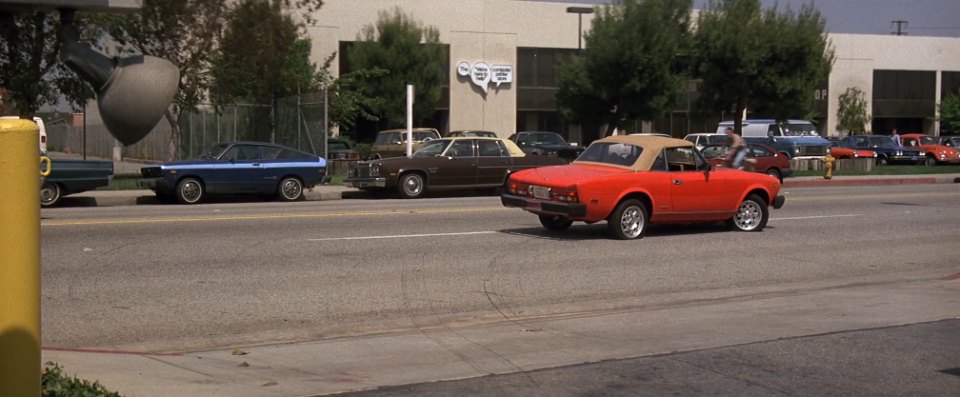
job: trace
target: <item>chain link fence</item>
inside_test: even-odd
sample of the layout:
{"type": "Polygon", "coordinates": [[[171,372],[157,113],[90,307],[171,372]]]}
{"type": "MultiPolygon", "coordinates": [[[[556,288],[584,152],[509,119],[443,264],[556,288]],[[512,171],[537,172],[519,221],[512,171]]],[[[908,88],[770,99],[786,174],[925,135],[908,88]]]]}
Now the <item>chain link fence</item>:
{"type": "MultiPolygon", "coordinates": [[[[181,138],[177,160],[196,158],[214,144],[238,140],[272,142],[296,148],[323,157],[326,152],[326,132],[324,128],[325,106],[323,93],[311,93],[276,100],[273,104],[240,104],[217,108],[211,105],[200,106],[200,110],[184,114],[180,120],[181,138]]],[[[92,157],[130,159],[150,162],[166,160],[171,134],[168,122],[164,119],[141,141],[133,145],[122,147],[111,135],[97,116],[91,114],[84,126],[82,115],[46,120],[48,139],[48,151],[57,151],[71,153],[82,153],[92,157]]]]}

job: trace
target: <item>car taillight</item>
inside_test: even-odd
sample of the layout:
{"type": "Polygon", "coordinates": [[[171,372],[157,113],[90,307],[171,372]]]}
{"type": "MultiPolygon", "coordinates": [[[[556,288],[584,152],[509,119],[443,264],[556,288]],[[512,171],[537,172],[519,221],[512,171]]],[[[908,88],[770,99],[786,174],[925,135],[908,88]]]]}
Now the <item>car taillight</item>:
{"type": "Polygon", "coordinates": [[[529,195],[529,184],[511,181],[508,186],[508,190],[511,194],[524,196],[529,195]]]}
{"type": "Polygon", "coordinates": [[[577,191],[575,187],[569,187],[567,188],[557,188],[551,189],[551,200],[569,203],[574,203],[578,202],[578,196],[577,191]]]}

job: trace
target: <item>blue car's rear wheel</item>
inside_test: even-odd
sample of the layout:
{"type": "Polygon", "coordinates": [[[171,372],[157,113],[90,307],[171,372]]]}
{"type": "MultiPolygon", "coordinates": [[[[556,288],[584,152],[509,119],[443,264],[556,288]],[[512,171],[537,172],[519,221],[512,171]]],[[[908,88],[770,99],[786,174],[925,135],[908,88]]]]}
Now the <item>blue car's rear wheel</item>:
{"type": "Polygon", "coordinates": [[[297,201],[303,199],[303,184],[297,177],[285,177],[280,183],[278,188],[279,198],[283,201],[297,201]]]}
{"type": "Polygon", "coordinates": [[[204,187],[200,180],[190,177],[182,179],[177,185],[177,188],[175,193],[178,202],[184,204],[195,204],[200,202],[204,196],[204,187]]]}

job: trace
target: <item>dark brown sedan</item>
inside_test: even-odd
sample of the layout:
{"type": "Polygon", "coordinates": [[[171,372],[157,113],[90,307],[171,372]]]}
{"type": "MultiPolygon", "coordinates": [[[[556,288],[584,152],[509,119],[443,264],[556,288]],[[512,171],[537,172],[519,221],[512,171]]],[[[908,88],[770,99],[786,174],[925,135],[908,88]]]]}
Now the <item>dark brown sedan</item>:
{"type": "Polygon", "coordinates": [[[509,172],[542,166],[566,164],[565,160],[556,157],[527,155],[513,142],[502,138],[459,137],[438,139],[426,143],[410,157],[399,157],[361,162],[350,169],[344,185],[365,190],[395,190],[402,198],[419,198],[428,190],[494,188],[501,186],[509,172]]]}

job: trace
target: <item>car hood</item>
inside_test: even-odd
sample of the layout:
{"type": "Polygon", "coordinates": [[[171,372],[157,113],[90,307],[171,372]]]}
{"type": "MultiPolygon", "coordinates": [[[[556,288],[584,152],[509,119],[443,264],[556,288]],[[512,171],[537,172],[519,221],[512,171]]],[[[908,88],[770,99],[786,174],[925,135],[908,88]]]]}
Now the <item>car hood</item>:
{"type": "Polygon", "coordinates": [[[631,169],[609,166],[581,164],[571,164],[567,165],[551,166],[542,167],[521,171],[515,174],[518,180],[527,183],[539,184],[555,186],[566,186],[575,184],[579,182],[614,174],[619,174],[633,172],[631,169]]]}

